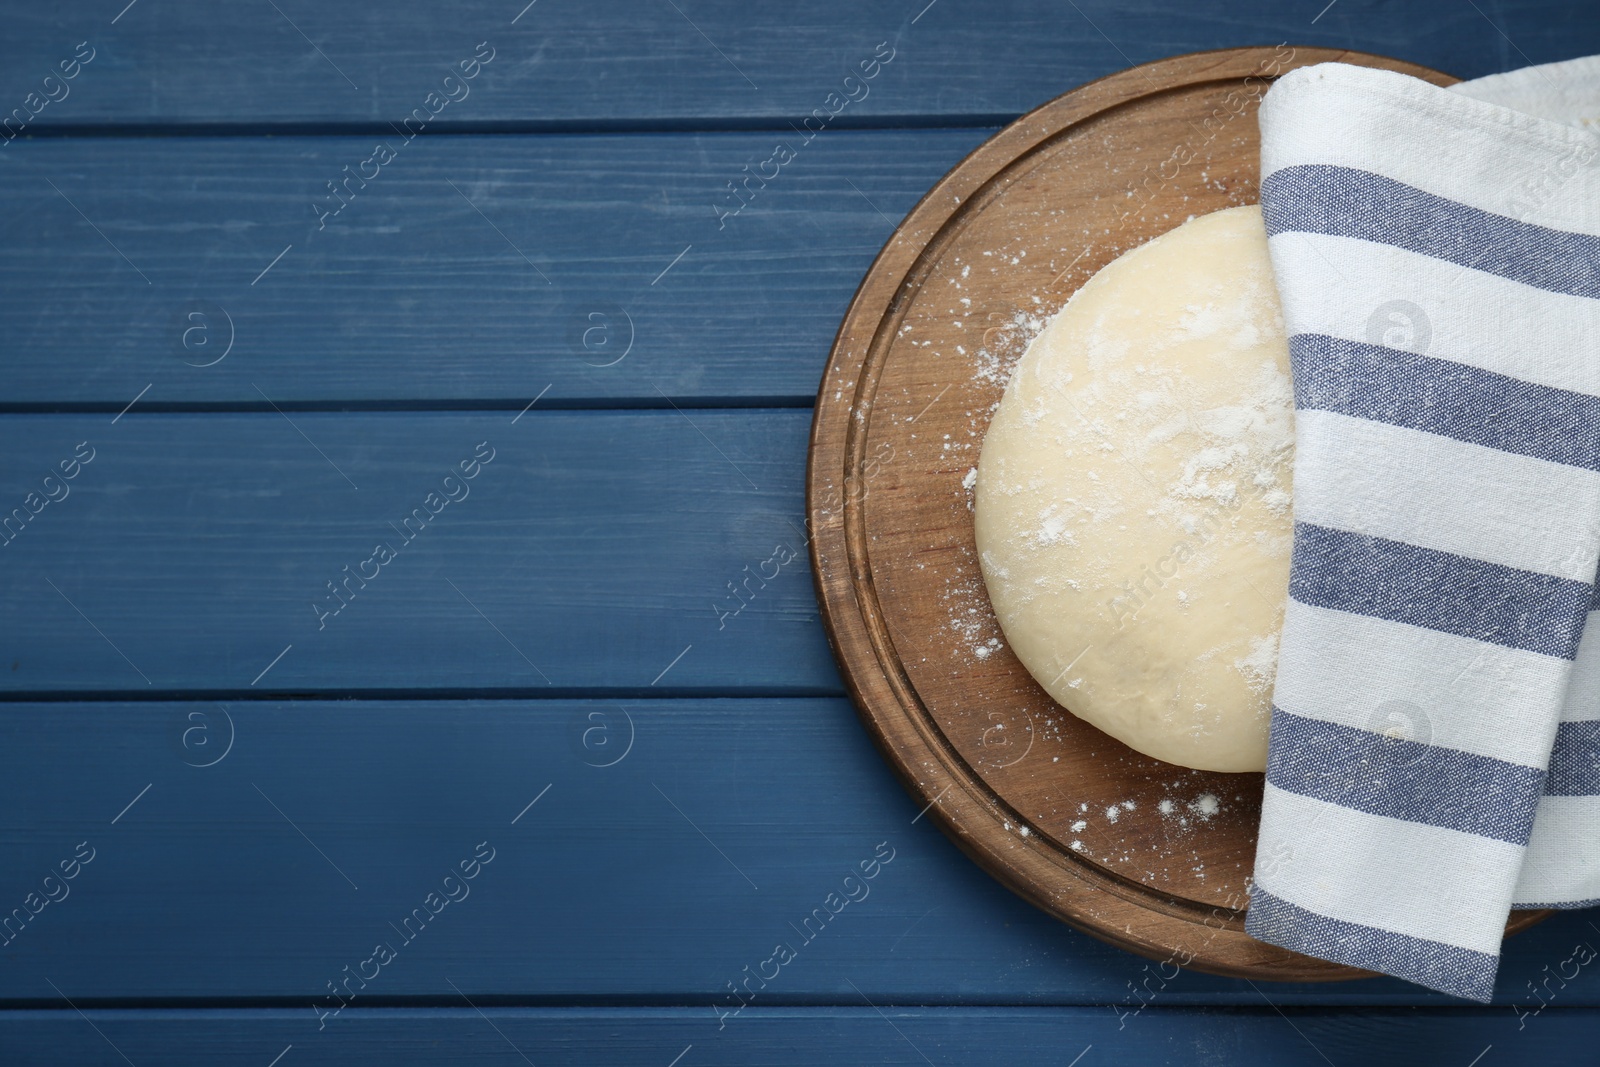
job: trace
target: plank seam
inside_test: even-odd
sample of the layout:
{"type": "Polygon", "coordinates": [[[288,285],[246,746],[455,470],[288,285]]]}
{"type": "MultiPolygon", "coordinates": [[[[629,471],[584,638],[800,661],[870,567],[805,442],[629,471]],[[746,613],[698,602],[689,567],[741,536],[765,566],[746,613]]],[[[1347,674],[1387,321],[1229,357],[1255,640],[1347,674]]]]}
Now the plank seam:
{"type": "MultiPolygon", "coordinates": [[[[603,118],[460,121],[415,133],[415,138],[496,135],[601,135],[751,133],[793,133],[792,123],[809,116],[764,115],[720,118],[704,116],[658,119],[607,119],[603,118]]],[[[130,137],[240,137],[244,136],[355,137],[392,136],[394,129],[387,122],[295,120],[277,122],[268,120],[247,122],[63,122],[27,130],[17,141],[130,137]]],[[[1007,125],[1023,113],[1010,111],[964,115],[946,113],[837,117],[828,129],[874,132],[989,129],[1007,125]]]]}

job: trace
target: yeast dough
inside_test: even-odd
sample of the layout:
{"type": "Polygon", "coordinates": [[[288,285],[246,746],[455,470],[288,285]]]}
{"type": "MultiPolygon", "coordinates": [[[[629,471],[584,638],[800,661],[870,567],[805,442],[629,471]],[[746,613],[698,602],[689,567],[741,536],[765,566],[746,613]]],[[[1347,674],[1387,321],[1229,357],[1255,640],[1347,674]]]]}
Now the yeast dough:
{"type": "Polygon", "coordinates": [[[1018,363],[983,443],[975,493],[976,543],[988,592],[1009,643],[1023,664],[1055,699],[1073,713],[1142,753],[1180,765],[1215,771],[1261,771],[1265,765],[1272,684],[1289,571],[1293,400],[1286,341],[1259,207],[1247,206],[1201,216],[1119,257],[1096,274],[1047,325],[1018,363]]]}

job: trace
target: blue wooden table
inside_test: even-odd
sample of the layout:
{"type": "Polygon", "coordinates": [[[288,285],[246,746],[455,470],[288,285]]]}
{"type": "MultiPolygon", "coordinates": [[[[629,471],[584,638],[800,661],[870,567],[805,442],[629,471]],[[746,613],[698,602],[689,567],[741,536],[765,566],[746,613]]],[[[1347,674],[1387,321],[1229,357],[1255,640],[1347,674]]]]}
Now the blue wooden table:
{"type": "Polygon", "coordinates": [[[1496,1006],[1473,1008],[1392,980],[1281,987],[1175,972],[1105,946],[1034,911],[977,869],[917,812],[858,726],[820,629],[806,560],[801,486],[812,396],[837,322],[872,257],[921,192],[1004,122],[1090,78],[1185,51],[1282,41],[1381,52],[1467,77],[1600,51],[1600,10],[1557,0],[1113,2],[826,0],[799,6],[684,0],[317,4],[304,0],[101,0],[5,7],[0,42],[0,568],[0,739],[0,1064],[436,1064],[1301,1064],[1594,1062],[1600,1027],[1599,929],[1585,912],[1556,917],[1509,945],[1496,1006]]]}

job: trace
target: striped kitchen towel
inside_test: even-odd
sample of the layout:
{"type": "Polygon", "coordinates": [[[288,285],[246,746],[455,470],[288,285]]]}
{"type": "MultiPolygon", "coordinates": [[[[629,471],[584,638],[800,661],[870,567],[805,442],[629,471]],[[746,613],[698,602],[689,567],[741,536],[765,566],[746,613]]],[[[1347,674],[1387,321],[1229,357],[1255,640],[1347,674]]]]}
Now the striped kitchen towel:
{"type": "Polygon", "coordinates": [[[1514,896],[1515,908],[1574,908],[1600,905],[1600,620],[1600,602],[1592,602],[1563,705],[1541,797],[1514,896]]]}
{"type": "Polygon", "coordinates": [[[1395,73],[1332,63],[1286,74],[1262,101],[1262,203],[1289,342],[1297,408],[1290,594],[1281,641],[1264,805],[1246,930],[1257,938],[1317,957],[1379,971],[1474,1000],[1490,999],[1507,915],[1513,904],[1577,906],[1600,898],[1600,633],[1582,642],[1600,555],[1600,142],[1581,120],[1600,114],[1600,56],[1441,88],[1395,73]]]}

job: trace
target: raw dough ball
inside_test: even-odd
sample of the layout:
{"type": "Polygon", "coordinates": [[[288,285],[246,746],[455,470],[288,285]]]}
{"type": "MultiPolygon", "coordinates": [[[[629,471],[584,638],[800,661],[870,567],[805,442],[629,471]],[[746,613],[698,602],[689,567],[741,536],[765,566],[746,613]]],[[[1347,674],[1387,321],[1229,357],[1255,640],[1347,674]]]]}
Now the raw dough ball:
{"type": "Polygon", "coordinates": [[[1289,572],[1293,397],[1286,341],[1259,207],[1247,206],[1204,215],[1114,260],[1085,284],[1033,342],[1019,362],[984,440],[976,487],[976,539],[986,586],[1001,624],[1021,663],[1068,710],[1140,752],[1176,764],[1213,771],[1261,771],[1265,768],[1272,683],[1289,572]]]}

